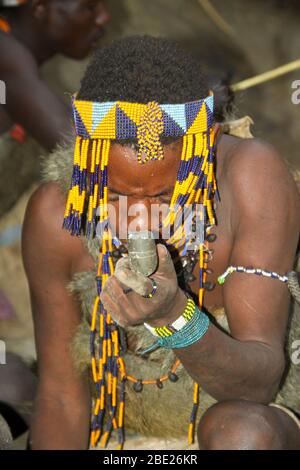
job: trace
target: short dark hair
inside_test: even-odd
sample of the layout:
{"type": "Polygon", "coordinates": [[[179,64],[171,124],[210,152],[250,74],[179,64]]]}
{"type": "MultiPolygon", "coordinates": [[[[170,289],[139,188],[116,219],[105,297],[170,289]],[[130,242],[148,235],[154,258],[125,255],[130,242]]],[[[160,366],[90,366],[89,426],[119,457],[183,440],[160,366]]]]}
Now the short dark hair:
{"type": "Polygon", "coordinates": [[[171,40],[167,39],[148,36],[132,36],[114,42],[110,45],[100,48],[95,52],[82,81],[78,99],[103,102],[108,101],[123,101],[145,103],[155,100],[159,103],[178,104],[196,100],[206,97],[209,91],[208,82],[198,61],[187,52],[171,40]]]}
{"type": "MultiPolygon", "coordinates": [[[[204,72],[200,62],[175,42],[169,39],[147,36],[132,36],[118,40],[109,45],[96,50],[88,67],[81,83],[78,99],[101,102],[110,101],[123,101],[145,103],[152,101],[167,104],[180,104],[205,98],[208,94],[210,88],[214,90],[215,100],[215,119],[221,123],[232,111],[233,94],[228,83],[216,82],[213,86],[209,87],[209,81],[204,72]]],[[[174,142],[174,138],[162,138],[163,143],[174,142]]]]}

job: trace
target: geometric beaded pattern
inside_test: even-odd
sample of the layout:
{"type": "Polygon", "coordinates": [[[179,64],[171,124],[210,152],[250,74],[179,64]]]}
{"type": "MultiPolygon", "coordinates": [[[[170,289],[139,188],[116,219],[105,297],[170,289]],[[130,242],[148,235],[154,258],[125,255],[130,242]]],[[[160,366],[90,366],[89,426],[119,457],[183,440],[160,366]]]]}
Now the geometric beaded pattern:
{"type": "MultiPolygon", "coordinates": [[[[143,116],[147,111],[149,104],[130,103],[118,101],[114,102],[96,103],[73,99],[73,112],[75,124],[76,135],[86,139],[102,139],[123,140],[137,138],[138,128],[141,122],[143,116]]],[[[206,98],[197,101],[184,104],[163,104],[159,105],[162,113],[163,127],[161,135],[164,137],[181,137],[186,134],[195,134],[204,132],[213,124],[213,94],[206,98]]]]}
{"type": "Polygon", "coordinates": [[[195,312],[196,306],[194,301],[190,298],[189,298],[185,309],[181,316],[176,320],[173,324],[161,327],[152,327],[145,323],[146,328],[155,336],[165,338],[163,337],[168,337],[179,331],[192,319],[195,312]]]}

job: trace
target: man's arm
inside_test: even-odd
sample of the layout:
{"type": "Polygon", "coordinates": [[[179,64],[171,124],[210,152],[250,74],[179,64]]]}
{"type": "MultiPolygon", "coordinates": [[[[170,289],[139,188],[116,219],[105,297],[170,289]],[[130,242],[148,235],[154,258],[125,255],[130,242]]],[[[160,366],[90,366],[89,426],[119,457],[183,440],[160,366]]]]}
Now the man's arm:
{"type": "MultiPolygon", "coordinates": [[[[284,368],[284,341],[288,317],[289,297],[287,285],[277,280],[246,274],[232,274],[223,287],[224,305],[231,332],[231,337],[211,323],[203,338],[187,348],[175,349],[176,354],[195,381],[218,400],[241,399],[269,403],[276,393],[284,368]]],[[[235,151],[226,162],[225,171],[219,187],[221,198],[226,194],[228,208],[228,224],[231,228],[231,246],[229,264],[259,267],[283,274],[292,269],[299,233],[299,197],[294,183],[279,156],[269,147],[256,141],[246,141],[236,146],[235,151]]],[[[170,257],[163,246],[158,245],[159,264],[153,278],[159,286],[153,298],[146,300],[135,290],[138,284],[145,293],[152,292],[149,279],[132,271],[126,258],[118,261],[114,275],[108,279],[100,297],[105,307],[116,321],[123,326],[136,325],[146,322],[155,327],[169,324],[176,320],[186,305],[186,296],[178,287],[175,270],[170,257]],[[136,291],[124,293],[124,285],[136,291]]]]}
{"type": "Polygon", "coordinates": [[[62,136],[71,131],[71,115],[67,108],[57,95],[50,90],[46,83],[40,78],[38,67],[33,57],[24,46],[20,45],[14,38],[5,36],[1,38],[1,46],[0,53],[1,57],[0,74],[0,79],[4,81],[6,85],[6,102],[5,109],[10,117],[17,123],[23,126],[26,130],[32,136],[47,150],[51,151],[62,140],[62,136]]]}
{"type": "Polygon", "coordinates": [[[79,303],[66,289],[71,278],[72,260],[80,242],[78,239],[73,239],[60,228],[63,215],[63,202],[55,185],[44,185],[34,194],[29,203],[25,219],[23,234],[23,257],[30,288],[34,320],[38,362],[38,390],[32,420],[30,435],[30,445],[33,450],[64,449],[87,449],[88,445],[90,417],[90,395],[88,381],[85,375],[81,375],[75,370],[71,353],[71,343],[81,318],[79,303]]]}
{"type": "MultiPolygon", "coordinates": [[[[246,274],[234,274],[230,276],[224,286],[224,302],[231,332],[231,336],[224,333],[212,324],[206,334],[198,343],[176,352],[192,377],[208,392],[218,400],[235,399],[243,399],[266,403],[270,402],[277,391],[284,367],[284,341],[288,316],[289,296],[287,285],[277,280],[246,274]]],[[[254,141],[241,144],[229,163],[227,176],[223,184],[231,186],[233,248],[229,264],[262,268],[284,274],[292,269],[299,235],[299,197],[292,180],[280,159],[272,149],[263,144],[254,141]]]]}

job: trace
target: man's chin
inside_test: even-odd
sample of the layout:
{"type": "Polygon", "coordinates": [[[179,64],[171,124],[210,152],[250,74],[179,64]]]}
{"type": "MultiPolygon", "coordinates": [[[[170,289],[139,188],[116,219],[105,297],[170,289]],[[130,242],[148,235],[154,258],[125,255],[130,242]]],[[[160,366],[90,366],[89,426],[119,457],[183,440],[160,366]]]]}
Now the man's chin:
{"type": "Polygon", "coordinates": [[[58,52],[71,59],[80,61],[86,59],[94,50],[98,48],[102,45],[102,41],[105,34],[104,30],[103,30],[98,34],[96,38],[91,40],[88,44],[83,45],[82,43],[77,47],[76,48],[73,44],[70,48],[59,51],[58,52]]]}
{"type": "Polygon", "coordinates": [[[88,43],[90,44],[85,47],[81,47],[76,49],[69,49],[62,52],[64,56],[74,60],[80,61],[85,59],[92,53],[95,48],[96,50],[96,46],[94,46],[94,43],[88,43]]]}
{"type": "Polygon", "coordinates": [[[68,58],[77,61],[81,61],[87,58],[92,51],[92,50],[90,47],[87,51],[81,52],[64,52],[63,55],[68,58]]]}

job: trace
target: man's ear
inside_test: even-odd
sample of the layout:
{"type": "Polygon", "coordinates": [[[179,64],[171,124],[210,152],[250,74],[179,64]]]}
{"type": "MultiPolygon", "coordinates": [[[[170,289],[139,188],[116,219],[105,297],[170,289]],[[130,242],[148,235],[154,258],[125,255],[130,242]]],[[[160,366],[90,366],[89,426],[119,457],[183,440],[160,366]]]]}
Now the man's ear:
{"type": "Polygon", "coordinates": [[[36,19],[40,21],[43,21],[45,18],[47,14],[48,6],[48,0],[32,0],[32,8],[33,14],[36,19]]]}
{"type": "Polygon", "coordinates": [[[215,123],[213,126],[214,136],[215,134],[215,139],[217,142],[217,140],[220,135],[221,129],[221,125],[219,123],[215,123]]]}

